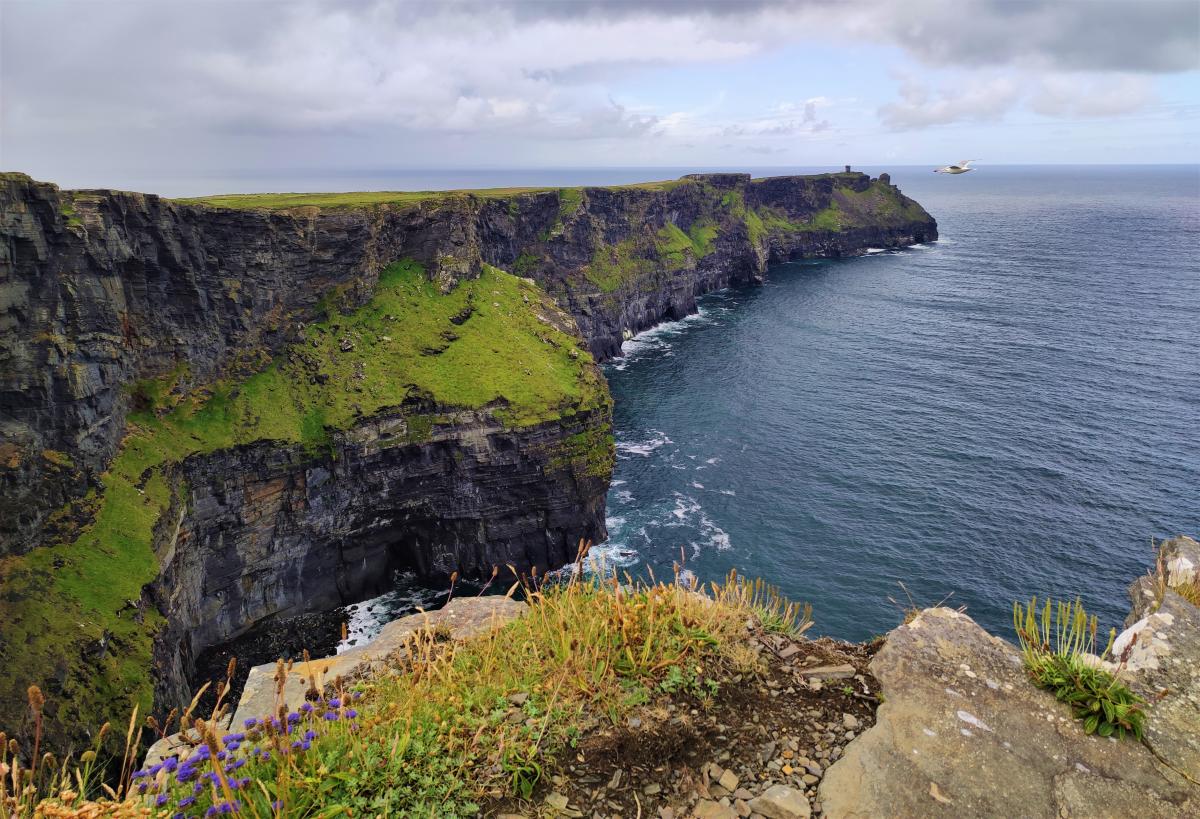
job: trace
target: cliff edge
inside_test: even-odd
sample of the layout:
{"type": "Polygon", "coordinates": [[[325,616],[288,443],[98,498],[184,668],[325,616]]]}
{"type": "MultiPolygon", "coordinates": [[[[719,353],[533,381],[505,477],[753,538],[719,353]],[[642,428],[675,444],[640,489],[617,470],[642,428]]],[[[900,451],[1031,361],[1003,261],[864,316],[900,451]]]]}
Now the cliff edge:
{"type": "Polygon", "coordinates": [[[595,362],[616,353],[627,335],[694,310],[696,296],[726,285],[759,281],[769,262],[812,256],[843,256],[937,238],[934,220],[881,176],[847,173],[756,180],[741,174],[704,175],[624,187],[433,193],[232,196],[185,202],[111,190],[66,191],[20,174],[0,175],[0,576],[0,663],[23,671],[0,682],[0,713],[10,725],[23,710],[25,685],[38,681],[51,697],[55,744],[79,736],[78,727],[186,700],[195,655],[273,616],[323,609],[378,592],[394,569],[411,569],[431,578],[559,566],[571,559],[580,539],[604,539],[604,499],[612,466],[611,401],[595,362]]]}

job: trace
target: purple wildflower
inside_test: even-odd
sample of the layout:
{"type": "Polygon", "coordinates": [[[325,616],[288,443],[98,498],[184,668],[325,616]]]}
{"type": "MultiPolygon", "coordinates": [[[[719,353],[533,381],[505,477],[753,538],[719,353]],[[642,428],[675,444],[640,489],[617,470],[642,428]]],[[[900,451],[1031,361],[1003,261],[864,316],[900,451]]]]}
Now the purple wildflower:
{"type": "Polygon", "coordinates": [[[186,808],[190,806],[195,803],[197,796],[188,796],[179,800],[178,805],[181,808],[186,808]]]}
{"type": "Polygon", "coordinates": [[[247,728],[251,728],[255,726],[258,722],[256,718],[251,717],[244,720],[244,726],[247,728]]]}
{"type": "Polygon", "coordinates": [[[341,706],[341,702],[339,698],[335,698],[328,701],[328,706],[334,708],[338,708],[341,706]]]}
{"type": "Polygon", "coordinates": [[[169,799],[169,795],[165,793],[158,795],[155,801],[155,805],[158,807],[165,805],[169,799]]]}
{"type": "Polygon", "coordinates": [[[304,739],[306,741],[310,741],[316,738],[317,735],[315,731],[310,729],[305,732],[304,739]]]}
{"type": "Polygon", "coordinates": [[[358,715],[357,711],[352,708],[346,710],[345,714],[348,719],[355,719],[358,715]]]}
{"type": "Polygon", "coordinates": [[[300,710],[306,713],[312,712],[313,708],[312,703],[305,702],[300,706],[300,710]]]}
{"type": "Polygon", "coordinates": [[[329,711],[324,714],[324,719],[328,721],[338,721],[339,717],[338,713],[333,711],[329,711]]]}
{"type": "Polygon", "coordinates": [[[288,713],[287,720],[288,724],[293,724],[299,722],[300,718],[300,714],[296,712],[288,713]]]}

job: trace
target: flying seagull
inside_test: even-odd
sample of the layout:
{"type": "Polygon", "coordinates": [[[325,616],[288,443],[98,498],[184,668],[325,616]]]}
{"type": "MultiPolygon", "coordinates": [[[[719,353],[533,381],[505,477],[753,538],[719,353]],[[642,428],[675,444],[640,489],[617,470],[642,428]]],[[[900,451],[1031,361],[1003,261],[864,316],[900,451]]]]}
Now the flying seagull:
{"type": "Polygon", "coordinates": [[[940,168],[934,169],[934,173],[960,174],[968,172],[975,169],[969,167],[970,163],[977,160],[963,160],[956,164],[950,165],[940,168]]]}

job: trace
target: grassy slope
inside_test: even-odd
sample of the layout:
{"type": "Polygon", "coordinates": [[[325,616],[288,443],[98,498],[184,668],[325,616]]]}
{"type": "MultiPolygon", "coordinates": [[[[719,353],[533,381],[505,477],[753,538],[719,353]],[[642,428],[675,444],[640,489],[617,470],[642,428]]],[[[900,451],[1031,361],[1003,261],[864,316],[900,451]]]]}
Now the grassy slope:
{"type": "MultiPolygon", "coordinates": [[[[417,264],[401,263],[387,268],[370,303],[348,316],[337,314],[306,329],[306,342],[242,383],[218,383],[207,396],[185,398],[168,411],[133,413],[121,451],[102,479],[105,492],[87,500],[97,507],[94,523],[74,540],[0,561],[0,617],[5,621],[0,713],[16,715],[27,683],[62,677],[65,690],[53,698],[86,722],[126,716],[133,701],[149,706],[148,669],[153,631],[161,618],[149,611],[143,624],[134,621],[132,608],[114,617],[158,572],[151,546],[153,527],[172,502],[163,466],[188,456],[264,439],[319,448],[328,444],[330,430],[349,428],[358,416],[396,405],[412,394],[427,397],[450,409],[496,406],[495,415],[511,426],[532,424],[607,401],[605,386],[574,337],[536,318],[557,310],[533,284],[493,268],[486,268],[479,279],[462,283],[450,295],[440,295],[417,264]],[[98,641],[108,632],[109,648],[102,658],[83,658],[78,645],[98,641]],[[312,384],[313,376],[326,376],[328,388],[312,384]],[[473,311],[460,326],[449,319],[473,311]],[[344,338],[354,349],[340,350],[344,338]]],[[[597,440],[586,453],[565,447],[564,457],[590,464],[607,440],[597,440]]],[[[142,397],[161,402],[168,391],[162,384],[141,384],[142,397]]]]}
{"type": "MultiPolygon", "coordinates": [[[[683,710],[708,706],[724,686],[738,686],[766,666],[746,638],[759,629],[796,636],[810,624],[810,610],[781,600],[772,588],[731,575],[724,584],[713,584],[707,597],[677,583],[574,582],[531,591],[529,612],[502,628],[464,642],[443,642],[437,633],[417,633],[404,657],[398,653],[381,673],[316,704],[312,715],[295,714],[301,729],[286,737],[252,725],[233,754],[245,761],[236,774],[250,780],[235,793],[251,815],[260,816],[374,815],[426,817],[475,816],[486,802],[507,795],[528,797],[535,786],[576,755],[575,743],[590,726],[622,726],[630,713],[664,712],[669,703],[683,710]],[[311,747],[289,749],[289,742],[311,727],[311,747]],[[271,758],[263,760],[256,749],[269,749],[271,758]]],[[[193,795],[191,782],[176,783],[164,773],[158,777],[168,808],[193,795]]],[[[194,817],[229,797],[216,789],[202,787],[199,803],[185,806],[194,817]]]]}

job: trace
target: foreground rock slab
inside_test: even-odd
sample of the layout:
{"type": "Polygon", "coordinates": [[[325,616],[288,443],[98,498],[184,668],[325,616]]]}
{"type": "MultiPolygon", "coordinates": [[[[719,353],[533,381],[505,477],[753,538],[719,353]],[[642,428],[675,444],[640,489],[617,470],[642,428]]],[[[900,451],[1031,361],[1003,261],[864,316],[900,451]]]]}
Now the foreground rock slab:
{"type": "MultiPolygon", "coordinates": [[[[378,668],[390,655],[403,649],[410,635],[421,629],[445,630],[451,639],[466,639],[500,627],[522,616],[529,607],[508,597],[487,596],[453,599],[443,608],[430,612],[413,614],[390,622],[384,626],[377,637],[364,645],[333,656],[295,664],[285,680],[281,696],[277,694],[276,663],[264,664],[251,669],[236,710],[230,723],[233,727],[243,725],[247,719],[276,714],[281,706],[294,709],[304,702],[312,676],[320,687],[357,672],[378,668]]],[[[151,765],[169,756],[188,752],[195,743],[195,738],[175,734],[162,739],[149,750],[144,764],[151,765]]]]}
{"type": "Polygon", "coordinates": [[[247,718],[257,718],[276,713],[281,705],[294,709],[304,702],[310,676],[314,676],[319,687],[367,667],[379,665],[391,654],[403,648],[411,635],[422,629],[446,629],[451,639],[465,639],[499,627],[521,616],[527,609],[527,605],[505,597],[491,596],[453,599],[443,608],[435,611],[410,615],[390,622],[383,627],[377,637],[361,647],[356,647],[339,654],[305,663],[297,662],[288,675],[283,688],[282,702],[278,701],[275,678],[276,664],[270,663],[254,667],[249,674],[233,720],[233,725],[242,725],[247,718]]]}
{"type": "MultiPolygon", "coordinates": [[[[1200,816],[1200,789],[1176,766],[1163,764],[1149,748],[1133,740],[1104,739],[1086,735],[1067,707],[1028,681],[1016,647],[990,635],[964,614],[943,607],[924,611],[909,624],[895,629],[870,665],[882,686],[883,702],[877,713],[877,724],[849,745],[843,757],[827,771],[818,793],[826,817],[922,816],[931,817],[1019,816],[1028,817],[1107,816],[1165,817],[1200,816]]],[[[1198,695],[1195,690],[1174,695],[1185,704],[1198,695]]]]}

